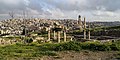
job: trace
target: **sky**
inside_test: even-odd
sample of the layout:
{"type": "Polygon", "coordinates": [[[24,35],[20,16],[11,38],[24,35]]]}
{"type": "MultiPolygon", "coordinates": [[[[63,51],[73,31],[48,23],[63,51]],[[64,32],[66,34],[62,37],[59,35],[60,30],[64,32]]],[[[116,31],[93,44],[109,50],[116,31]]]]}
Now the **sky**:
{"type": "Polygon", "coordinates": [[[33,18],[38,17],[38,18],[55,19],[77,19],[78,15],[81,15],[82,17],[86,17],[86,20],[89,21],[120,21],[120,0],[0,0],[0,19],[5,19],[12,18],[9,15],[10,12],[14,12],[15,17],[18,18],[23,17],[23,12],[25,12],[28,18],[32,17],[33,18]]]}

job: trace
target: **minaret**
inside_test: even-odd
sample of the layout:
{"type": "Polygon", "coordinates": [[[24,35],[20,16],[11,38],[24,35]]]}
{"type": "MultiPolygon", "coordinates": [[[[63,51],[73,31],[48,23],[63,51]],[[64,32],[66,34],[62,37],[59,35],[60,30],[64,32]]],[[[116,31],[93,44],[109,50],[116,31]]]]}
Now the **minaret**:
{"type": "Polygon", "coordinates": [[[89,23],[89,27],[88,25],[89,29],[88,34],[88,38],[90,41],[90,21],[89,23]]]}
{"type": "Polygon", "coordinates": [[[81,19],[82,21],[80,14],[78,17],[78,23],[81,27],[82,26],[82,22],[81,19]]]}
{"type": "Polygon", "coordinates": [[[85,16],[84,19],[84,39],[86,39],[86,25],[85,16]]]}
{"type": "Polygon", "coordinates": [[[79,14],[78,19],[78,24],[80,28],[81,33],[83,30],[82,25],[81,16],[79,14]]]}

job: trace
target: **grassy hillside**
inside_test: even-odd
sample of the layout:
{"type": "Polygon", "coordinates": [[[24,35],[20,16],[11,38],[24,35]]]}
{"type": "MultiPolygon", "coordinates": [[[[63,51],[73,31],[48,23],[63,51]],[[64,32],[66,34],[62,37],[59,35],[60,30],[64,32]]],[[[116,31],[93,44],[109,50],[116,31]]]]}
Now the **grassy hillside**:
{"type": "Polygon", "coordinates": [[[51,43],[43,44],[39,44],[33,43],[29,44],[25,45],[27,44],[22,44],[18,43],[14,45],[6,46],[4,46],[0,47],[0,54],[1,52],[0,56],[0,59],[3,59],[1,60],[6,59],[4,60],[8,59],[17,58],[15,59],[19,58],[23,58],[27,59],[31,58],[29,59],[34,58],[39,58],[43,56],[57,56],[57,52],[62,51],[80,51],[84,50],[95,51],[120,51],[120,41],[118,41],[116,42],[101,43],[99,42],[86,42],[82,43],[78,42],[70,42],[55,44],[49,44],[51,43]]]}
{"type": "Polygon", "coordinates": [[[103,27],[93,28],[89,29],[92,31],[96,31],[109,30],[120,30],[120,26],[114,26],[112,27],[103,27]]]}

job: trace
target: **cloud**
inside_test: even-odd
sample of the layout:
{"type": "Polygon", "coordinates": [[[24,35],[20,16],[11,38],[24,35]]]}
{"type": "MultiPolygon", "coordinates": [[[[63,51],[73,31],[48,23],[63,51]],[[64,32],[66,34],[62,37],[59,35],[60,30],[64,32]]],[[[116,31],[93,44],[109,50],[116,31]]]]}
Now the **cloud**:
{"type": "MultiPolygon", "coordinates": [[[[30,16],[46,18],[68,18],[77,19],[77,17],[79,14],[83,16],[87,17],[88,21],[90,19],[92,20],[93,19],[97,20],[102,18],[100,17],[104,18],[101,20],[106,20],[106,17],[119,17],[120,15],[120,9],[119,4],[120,6],[120,0],[0,0],[0,16],[4,15],[4,16],[8,14],[8,12],[13,11],[17,14],[17,15],[22,14],[23,11],[27,11],[27,12],[29,15],[30,16]]],[[[114,20],[120,19],[118,18],[111,18],[114,20]]]]}
{"type": "Polygon", "coordinates": [[[0,14],[6,14],[11,11],[19,12],[21,10],[25,10],[26,8],[26,4],[25,0],[24,1],[22,0],[0,0],[0,14]]]}

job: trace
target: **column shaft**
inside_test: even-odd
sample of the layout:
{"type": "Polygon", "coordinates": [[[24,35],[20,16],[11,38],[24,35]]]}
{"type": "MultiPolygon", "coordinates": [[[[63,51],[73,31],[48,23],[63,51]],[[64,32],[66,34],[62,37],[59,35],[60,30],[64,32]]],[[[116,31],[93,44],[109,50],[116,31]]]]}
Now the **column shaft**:
{"type": "Polygon", "coordinates": [[[48,41],[50,41],[50,30],[48,30],[48,41]]]}
{"type": "Polygon", "coordinates": [[[58,31],[58,43],[60,43],[60,31],[58,31]]]}
{"type": "Polygon", "coordinates": [[[66,32],[64,30],[64,42],[66,42],[66,32]]]}

